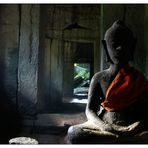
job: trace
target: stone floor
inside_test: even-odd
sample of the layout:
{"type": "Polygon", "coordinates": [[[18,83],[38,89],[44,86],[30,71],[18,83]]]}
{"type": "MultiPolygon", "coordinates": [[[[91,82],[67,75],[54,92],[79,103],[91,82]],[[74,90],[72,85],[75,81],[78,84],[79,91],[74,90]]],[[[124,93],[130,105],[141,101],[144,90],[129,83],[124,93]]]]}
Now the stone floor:
{"type": "MultiPolygon", "coordinates": [[[[66,138],[68,127],[69,129],[69,126],[85,122],[87,120],[85,114],[85,105],[81,106],[73,105],[68,105],[68,107],[66,107],[59,112],[59,111],[54,113],[46,114],[45,113],[39,114],[36,116],[35,120],[29,119],[25,119],[23,122],[23,126],[20,133],[15,137],[28,137],[33,138],[37,140],[39,144],[62,144],[69,144],[66,138]]],[[[142,144],[146,143],[147,145],[148,134],[144,137],[143,141],[139,141],[139,143],[137,140],[132,143],[136,143],[138,142],[139,144],[144,143],[142,144]]]]}
{"type": "Polygon", "coordinates": [[[71,110],[64,111],[61,113],[40,114],[37,115],[36,120],[26,119],[23,121],[24,125],[22,129],[20,134],[18,136],[35,138],[39,143],[40,144],[64,144],[68,143],[66,139],[66,137],[67,131],[70,125],[73,125],[85,122],[86,120],[85,112],[84,109],[80,110],[72,111],[72,107],[71,110]]]}

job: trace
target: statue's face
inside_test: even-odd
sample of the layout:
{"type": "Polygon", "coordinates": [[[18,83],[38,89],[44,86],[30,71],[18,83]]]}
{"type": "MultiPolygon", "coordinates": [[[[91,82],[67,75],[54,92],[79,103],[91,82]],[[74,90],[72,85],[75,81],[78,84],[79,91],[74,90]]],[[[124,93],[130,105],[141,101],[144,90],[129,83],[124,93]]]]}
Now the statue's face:
{"type": "Polygon", "coordinates": [[[130,39],[128,35],[125,34],[127,33],[120,31],[122,32],[118,31],[115,31],[117,32],[108,32],[108,34],[107,34],[105,39],[106,41],[108,52],[110,56],[110,57],[114,64],[124,64],[128,63],[129,59],[130,60],[132,53],[133,55],[132,50],[132,39],[130,39]]]}

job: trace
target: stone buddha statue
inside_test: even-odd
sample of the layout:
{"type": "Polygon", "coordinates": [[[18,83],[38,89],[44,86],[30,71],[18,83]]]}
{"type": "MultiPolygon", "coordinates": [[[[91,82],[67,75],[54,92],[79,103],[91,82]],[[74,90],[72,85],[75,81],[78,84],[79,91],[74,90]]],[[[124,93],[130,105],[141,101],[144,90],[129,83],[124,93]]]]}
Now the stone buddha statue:
{"type": "Polygon", "coordinates": [[[142,73],[133,66],[129,65],[133,58],[136,41],[132,31],[126,26],[124,22],[118,20],[113,23],[113,25],[106,31],[104,39],[102,42],[107,55],[107,59],[110,64],[109,68],[99,72],[94,75],[91,81],[89,89],[88,98],[88,102],[86,108],[86,114],[88,121],[82,124],[74,125],[69,128],[67,136],[70,142],[74,144],[83,144],[110,143],[108,144],[117,143],[147,143],[146,136],[148,137],[147,126],[148,128],[148,116],[145,115],[148,107],[148,83],[146,79],[142,73]]]}

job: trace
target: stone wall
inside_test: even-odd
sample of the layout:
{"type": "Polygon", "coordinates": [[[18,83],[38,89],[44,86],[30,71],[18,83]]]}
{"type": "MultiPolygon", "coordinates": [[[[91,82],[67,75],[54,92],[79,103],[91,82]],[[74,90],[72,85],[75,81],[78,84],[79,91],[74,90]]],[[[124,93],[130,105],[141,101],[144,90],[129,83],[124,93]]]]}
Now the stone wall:
{"type": "Polygon", "coordinates": [[[39,9],[39,5],[0,5],[0,49],[0,89],[3,102],[7,103],[6,107],[9,104],[13,105],[17,109],[19,109],[19,112],[24,115],[27,114],[34,114],[36,111],[37,96],[38,84],[38,61],[39,39],[39,15],[40,11],[39,9]]]}
{"type": "MultiPolygon", "coordinates": [[[[17,92],[17,79],[18,61],[18,55],[19,37],[19,9],[18,5],[0,5],[0,37],[1,35],[0,42],[0,86],[2,93],[5,93],[4,95],[6,95],[9,99],[9,101],[11,101],[15,104],[16,104],[17,92]]],[[[0,95],[3,96],[2,94],[0,95]]]]}
{"type": "MultiPolygon", "coordinates": [[[[125,5],[120,4],[104,5],[97,5],[86,6],[81,5],[77,6],[77,15],[76,13],[71,5],[46,5],[42,5],[33,4],[35,5],[28,4],[30,5],[0,5],[0,82],[0,88],[1,92],[6,94],[8,98],[19,110],[24,115],[33,115],[38,111],[48,112],[54,105],[55,109],[62,101],[63,85],[63,73],[64,53],[65,43],[78,42],[94,43],[94,73],[100,70],[100,63],[101,59],[100,50],[100,42],[103,37],[106,30],[116,19],[122,19],[124,11],[125,5]],[[74,30],[62,30],[68,25],[76,21],[81,25],[89,29],[87,31],[81,30],[82,31],[74,30]]],[[[147,67],[148,59],[147,41],[148,31],[147,25],[148,5],[130,5],[126,4],[127,9],[126,22],[136,34],[138,39],[137,47],[135,53],[135,60],[133,64],[148,76],[148,65],[147,67]]],[[[102,60],[102,68],[106,67],[105,61],[102,60]]],[[[70,71],[67,75],[71,73],[70,71]]]]}
{"type": "MultiPolygon", "coordinates": [[[[63,96],[63,88],[68,86],[67,91],[73,87],[70,79],[73,77],[73,67],[64,67],[68,65],[73,66],[73,63],[65,64],[64,58],[65,58],[64,52],[67,41],[72,48],[72,42],[79,42],[86,43],[91,42],[95,44],[94,54],[95,56],[94,62],[95,66],[94,68],[96,72],[100,67],[99,66],[100,61],[99,52],[100,47],[99,40],[100,34],[99,30],[100,24],[100,5],[74,5],[76,6],[70,5],[41,5],[41,21],[40,25],[42,26],[40,29],[40,35],[42,36],[40,42],[42,44],[40,52],[39,73],[39,98],[38,109],[44,111],[42,112],[47,112],[52,110],[58,108],[62,102],[63,96]],[[89,29],[70,29],[72,30],[65,29],[67,26],[76,22],[82,26],[83,26],[89,29]],[[64,87],[64,83],[69,84],[64,87]]],[[[70,47],[69,50],[73,50],[70,47]]]]}
{"type": "Polygon", "coordinates": [[[148,25],[147,27],[148,21],[148,5],[145,5],[145,9],[144,22],[144,47],[146,52],[145,57],[146,55],[146,76],[148,80],[148,25]]]}

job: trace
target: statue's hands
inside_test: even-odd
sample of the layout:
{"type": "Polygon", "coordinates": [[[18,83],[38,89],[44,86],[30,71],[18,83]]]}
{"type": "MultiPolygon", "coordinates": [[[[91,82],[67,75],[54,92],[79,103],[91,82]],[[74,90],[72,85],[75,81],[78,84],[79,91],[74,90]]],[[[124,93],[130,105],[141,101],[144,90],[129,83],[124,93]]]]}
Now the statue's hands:
{"type": "Polygon", "coordinates": [[[112,124],[108,124],[104,123],[100,126],[99,127],[101,131],[116,132],[114,133],[119,132],[126,132],[131,130],[137,125],[133,124],[129,126],[123,126],[112,124]]]}
{"type": "Polygon", "coordinates": [[[116,135],[123,136],[129,135],[133,135],[137,133],[141,127],[141,122],[137,121],[139,122],[136,122],[128,126],[123,126],[112,124],[108,124],[104,123],[100,126],[98,127],[101,131],[105,131],[116,135]]]}
{"type": "Polygon", "coordinates": [[[129,131],[141,128],[141,126],[140,121],[138,121],[128,126],[128,129],[129,131]]]}
{"type": "Polygon", "coordinates": [[[144,125],[142,121],[138,121],[128,126],[128,130],[130,134],[135,134],[139,132],[143,127],[144,125]]]}
{"type": "Polygon", "coordinates": [[[128,126],[122,126],[116,125],[112,125],[113,128],[118,131],[123,131],[123,132],[127,131],[131,131],[138,128],[140,124],[139,120],[138,122],[136,122],[128,126]]]}
{"type": "Polygon", "coordinates": [[[104,123],[100,126],[99,127],[101,131],[116,132],[130,132],[139,130],[141,127],[141,123],[139,120],[138,122],[134,122],[134,123],[128,126],[123,126],[112,124],[108,124],[104,123]]]}
{"type": "Polygon", "coordinates": [[[104,123],[99,127],[101,131],[103,131],[112,132],[113,130],[113,128],[111,124],[106,124],[104,123]]]}
{"type": "Polygon", "coordinates": [[[114,130],[115,131],[119,134],[125,135],[129,134],[127,135],[135,134],[138,130],[139,132],[139,130],[141,127],[141,122],[139,121],[137,122],[136,122],[128,126],[126,126],[112,125],[112,126],[114,130]]]}
{"type": "Polygon", "coordinates": [[[127,126],[122,126],[113,124],[112,126],[115,131],[121,132],[125,132],[129,131],[131,127],[127,126]]]}

